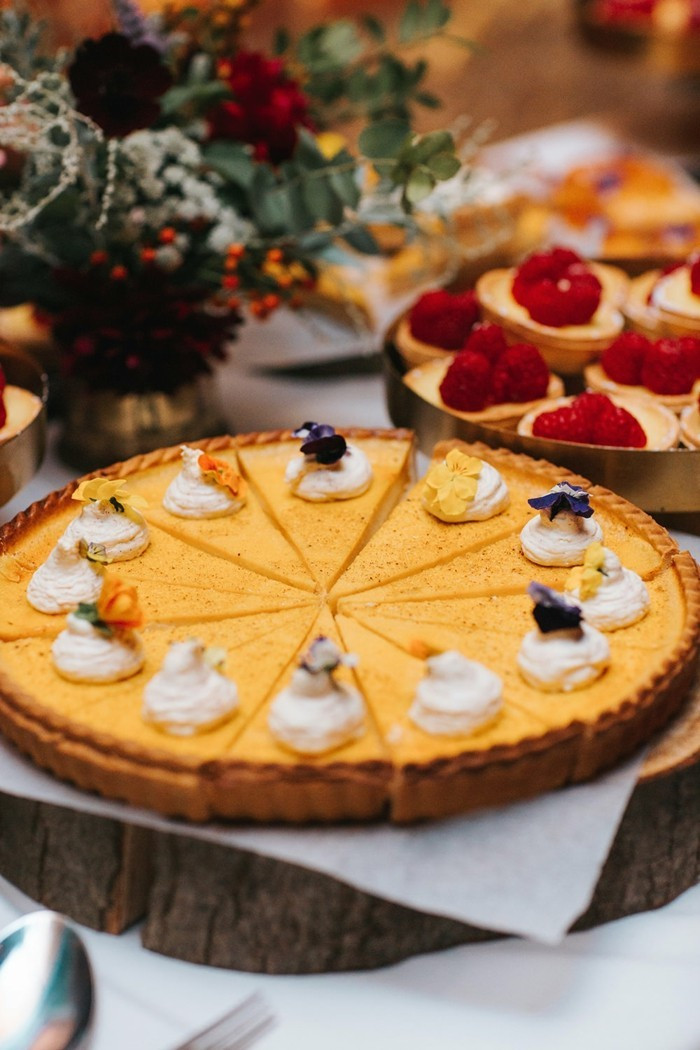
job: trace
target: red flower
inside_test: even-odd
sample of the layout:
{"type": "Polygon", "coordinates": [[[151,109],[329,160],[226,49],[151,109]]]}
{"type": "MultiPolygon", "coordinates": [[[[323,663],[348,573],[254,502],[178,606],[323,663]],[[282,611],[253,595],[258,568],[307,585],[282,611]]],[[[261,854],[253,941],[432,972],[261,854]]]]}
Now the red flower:
{"type": "Polygon", "coordinates": [[[171,86],[172,76],[163,63],[160,53],[153,47],[147,44],[134,45],[126,36],[118,33],[109,33],[97,40],[86,39],[79,47],[74,60],[68,71],[69,80],[77,101],[78,109],[97,123],[108,137],[123,137],[136,130],[151,126],[160,115],[159,97],[171,86]]]}
{"type": "Polygon", "coordinates": [[[296,82],[287,76],[279,59],[269,59],[260,53],[241,51],[221,70],[234,98],[220,103],[210,114],[210,136],[252,144],[257,159],[277,164],[291,157],[296,145],[298,127],[311,127],[308,101],[296,82]]]}

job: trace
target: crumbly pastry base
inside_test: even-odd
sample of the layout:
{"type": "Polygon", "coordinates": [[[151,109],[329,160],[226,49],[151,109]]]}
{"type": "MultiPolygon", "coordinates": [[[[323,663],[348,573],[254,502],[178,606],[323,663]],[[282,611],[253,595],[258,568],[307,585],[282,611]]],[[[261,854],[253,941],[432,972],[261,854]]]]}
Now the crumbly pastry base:
{"type": "MultiPolygon", "coordinates": [[[[223,756],[205,761],[168,747],[167,737],[159,749],[116,736],[107,725],[99,732],[64,714],[47,696],[37,696],[18,686],[7,672],[0,643],[0,730],[36,763],[85,789],[197,822],[215,817],[290,822],[364,820],[385,816],[403,822],[446,815],[519,799],[593,776],[633,751],[679,708],[692,680],[700,630],[700,583],[696,566],[689,554],[681,554],[666,532],[638,509],[603,488],[591,488],[595,505],[649,545],[658,561],[658,570],[674,573],[686,604],[681,631],[643,685],[591,721],[580,721],[508,744],[483,750],[470,749],[468,737],[463,752],[443,757],[437,737],[432,758],[404,766],[392,762],[390,745],[375,760],[344,762],[342,749],[322,762],[308,760],[248,762],[223,756]]],[[[439,457],[456,444],[505,471],[536,473],[545,492],[556,480],[583,480],[550,464],[500,450],[450,441],[435,449],[439,457]]],[[[29,508],[0,531],[0,552],[13,551],[55,511],[69,504],[74,483],[29,508]]],[[[272,446],[291,437],[288,431],[203,441],[199,446],[213,453],[235,448],[272,446]]],[[[179,460],[179,449],[173,448],[141,456],[102,472],[111,476],[125,476],[179,460]]],[[[343,431],[351,438],[406,435],[405,431],[343,431]]]]}

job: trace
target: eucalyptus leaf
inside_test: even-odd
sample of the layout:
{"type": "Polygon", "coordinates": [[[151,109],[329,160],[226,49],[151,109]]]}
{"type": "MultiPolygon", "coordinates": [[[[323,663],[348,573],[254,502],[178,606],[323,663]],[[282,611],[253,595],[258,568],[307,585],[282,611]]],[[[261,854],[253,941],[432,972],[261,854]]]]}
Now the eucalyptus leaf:
{"type": "Polygon", "coordinates": [[[386,32],[381,22],[374,16],[370,14],[365,14],[362,19],[362,24],[370,36],[378,43],[384,43],[386,36],[386,32]]]}
{"type": "Polygon", "coordinates": [[[360,226],[356,226],[344,233],[343,238],[349,245],[357,251],[363,254],[370,254],[375,255],[380,254],[380,248],[377,242],[370,232],[364,227],[360,226]]]}
{"type": "Polygon", "coordinates": [[[363,155],[371,159],[397,157],[410,135],[410,126],[406,121],[395,119],[385,119],[371,124],[362,131],[359,138],[359,147],[363,155]]]}
{"type": "Polygon", "coordinates": [[[417,168],[412,173],[407,183],[404,191],[406,200],[411,204],[415,204],[421,201],[431,193],[435,185],[435,178],[430,172],[423,168],[417,168]]]}
{"type": "Polygon", "coordinates": [[[203,107],[207,107],[225,98],[230,96],[230,90],[224,82],[219,80],[213,80],[202,83],[189,83],[173,87],[162,97],[160,103],[162,113],[167,116],[171,115],[189,105],[196,104],[203,107]]]}
{"type": "Polygon", "coordinates": [[[226,179],[247,190],[252,186],[256,170],[256,165],[248,151],[240,144],[221,140],[210,143],[204,147],[203,154],[206,163],[217,172],[226,179]]]}
{"type": "Polygon", "coordinates": [[[410,154],[411,160],[415,163],[425,163],[431,157],[439,153],[450,152],[454,151],[454,141],[452,135],[446,131],[434,131],[421,136],[415,144],[411,146],[410,154]]]}
{"type": "Polygon", "coordinates": [[[410,43],[422,32],[422,10],[419,0],[409,0],[402,15],[399,26],[399,40],[403,43],[410,43]]]}
{"type": "Polygon", "coordinates": [[[275,32],[273,44],[273,51],[275,55],[280,56],[284,54],[290,47],[291,39],[289,32],[285,28],[280,27],[275,32]]]}
{"type": "Polygon", "coordinates": [[[339,225],[342,221],[344,212],[343,205],[333,188],[329,179],[320,177],[313,177],[302,182],[302,190],[305,203],[308,210],[317,221],[325,222],[333,226],[339,225]]]}
{"type": "Polygon", "coordinates": [[[436,154],[427,161],[427,166],[432,174],[440,181],[448,179],[454,176],[460,169],[461,165],[459,159],[453,154],[445,152],[436,154]]]}

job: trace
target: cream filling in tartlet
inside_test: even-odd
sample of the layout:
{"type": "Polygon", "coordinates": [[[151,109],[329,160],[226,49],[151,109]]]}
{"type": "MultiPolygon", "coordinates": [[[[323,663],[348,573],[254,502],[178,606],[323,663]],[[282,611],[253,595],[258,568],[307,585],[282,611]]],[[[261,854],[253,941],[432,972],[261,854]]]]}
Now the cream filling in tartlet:
{"type": "Polygon", "coordinates": [[[566,588],[566,592],[581,608],[587,623],[602,631],[611,631],[629,626],[642,618],[648,611],[650,600],[646,586],[637,573],[624,567],[615,553],[606,548],[604,552],[604,558],[601,575],[601,580],[596,593],[582,600],[580,587],[566,588]]]}
{"type": "Polygon", "coordinates": [[[71,522],[63,535],[77,545],[82,541],[88,545],[93,545],[102,549],[106,560],[110,562],[128,560],[142,554],[149,544],[149,533],[145,520],[139,512],[131,509],[119,513],[108,500],[97,500],[92,502],[85,503],[79,516],[71,522]]]}
{"type": "Polygon", "coordinates": [[[365,730],[365,706],[362,697],[354,687],[334,680],[330,672],[320,671],[312,674],[302,666],[294,671],[290,684],[275,697],[268,715],[268,727],[276,740],[295,753],[311,755],[324,753],[362,736],[365,730]]]}
{"type": "Polygon", "coordinates": [[[582,517],[569,510],[561,510],[551,521],[549,511],[546,509],[541,511],[524,526],[520,534],[522,552],[528,559],[536,564],[548,566],[573,566],[582,564],[586,550],[591,543],[601,540],[603,535],[600,525],[593,517],[582,517]]]}
{"type": "Polygon", "coordinates": [[[238,706],[238,694],[236,685],[207,662],[203,645],[195,639],[172,643],[165,657],[162,668],[147,684],[144,690],[142,718],[173,735],[188,736],[214,727],[233,714],[238,706]]]}
{"type": "Polygon", "coordinates": [[[689,318],[700,323],[700,297],[694,294],[691,287],[689,267],[683,266],[662,277],[655,283],[651,292],[651,301],[654,307],[667,313],[689,318]]]}
{"type": "Polygon", "coordinates": [[[202,451],[182,445],[181,449],[183,465],[181,470],[168,487],[163,498],[163,507],[170,513],[176,516],[193,519],[208,519],[232,515],[241,509],[245,501],[234,496],[226,486],[204,476],[199,464],[202,451]]]}
{"type": "Polygon", "coordinates": [[[12,385],[7,385],[2,394],[6,412],[5,424],[0,428],[0,443],[8,440],[26,428],[31,423],[41,410],[42,402],[38,396],[23,388],[12,385]]]}
{"type": "Polygon", "coordinates": [[[469,734],[493,721],[500,712],[503,702],[503,687],[500,677],[478,662],[470,660],[457,651],[451,650],[427,659],[427,674],[418,685],[413,703],[409,711],[409,717],[417,727],[432,735],[456,736],[469,734]]]}
{"type": "Polygon", "coordinates": [[[543,633],[537,628],[527,633],[523,639],[517,658],[518,669],[526,682],[533,687],[542,691],[569,692],[586,686],[599,677],[610,663],[610,647],[605,637],[594,627],[582,622],[579,627],[543,633]]]}
{"type": "Polygon", "coordinates": [[[34,573],[28,582],[26,594],[29,604],[38,611],[48,614],[64,613],[76,608],[79,603],[94,603],[102,590],[103,578],[100,569],[80,553],[78,544],[65,534],[59,540],[47,559],[34,573]]]}
{"type": "Polygon", "coordinates": [[[113,631],[108,635],[101,632],[86,619],[71,613],[67,619],[66,629],[59,634],[52,645],[52,655],[56,669],[61,676],[72,681],[101,684],[118,681],[130,677],[139,671],[145,660],[142,643],[138,635],[130,630],[113,631]]]}
{"type": "Polygon", "coordinates": [[[331,464],[318,463],[314,455],[297,455],[288,463],[285,473],[285,480],[295,495],[311,502],[324,502],[347,499],[361,495],[369,489],[373,476],[371,464],[363,451],[349,442],[346,450],[339,460],[331,464]]]}
{"type": "MultiPolygon", "coordinates": [[[[700,449],[700,408],[697,404],[689,406],[682,411],[680,423],[682,440],[687,447],[694,449],[700,449]]],[[[695,395],[697,396],[698,392],[696,388],[695,395]]]]}

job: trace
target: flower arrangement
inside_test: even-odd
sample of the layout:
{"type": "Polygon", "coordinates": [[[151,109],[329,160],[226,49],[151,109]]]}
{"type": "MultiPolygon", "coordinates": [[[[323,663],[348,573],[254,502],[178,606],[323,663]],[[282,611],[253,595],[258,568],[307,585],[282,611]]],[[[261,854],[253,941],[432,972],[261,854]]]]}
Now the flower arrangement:
{"type": "Polygon", "coordinates": [[[339,240],[364,253],[378,250],[370,229],[362,221],[363,186],[380,185],[399,202],[408,224],[413,207],[460,167],[451,133],[440,131],[418,136],[411,127],[416,107],[439,104],[424,88],[426,62],[401,58],[400,53],[446,31],[451,13],[441,0],[410,0],[400,24],[396,50],[387,43],[385,27],[373,15],[356,24],[346,19],[317,27],[295,41],[284,31],[278,32],[273,56],[244,50],[239,38],[253,0],[207,0],[197,8],[172,0],[159,16],[145,17],[134,0],[112,0],[113,28],[99,39],[83,41],[72,53],[47,53],[39,30],[19,3],[0,4],[0,307],[30,301],[49,319],[65,373],[100,391],[172,391],[210,368],[247,315],[262,319],[284,302],[293,306],[315,282],[321,254],[339,240]],[[359,116],[363,124],[358,151],[351,151],[334,129],[359,116]]]}

